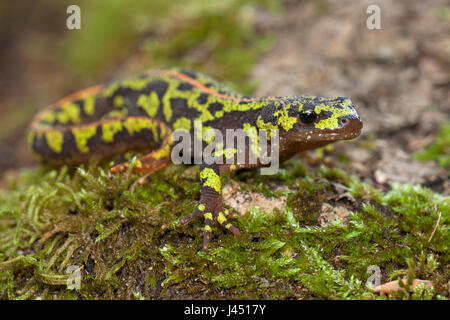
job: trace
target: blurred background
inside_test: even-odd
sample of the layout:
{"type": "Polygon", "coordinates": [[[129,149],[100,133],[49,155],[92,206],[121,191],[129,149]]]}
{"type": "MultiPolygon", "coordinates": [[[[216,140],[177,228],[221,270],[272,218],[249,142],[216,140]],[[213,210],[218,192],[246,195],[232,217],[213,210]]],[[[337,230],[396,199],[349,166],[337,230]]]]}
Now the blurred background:
{"type": "Polygon", "coordinates": [[[351,1],[341,0],[230,0],[212,1],[200,0],[186,1],[176,0],[40,1],[17,0],[0,2],[0,175],[20,167],[36,165],[26,147],[24,134],[31,118],[38,110],[72,92],[97,84],[150,68],[170,66],[186,67],[207,73],[242,93],[256,95],[278,95],[311,94],[325,96],[345,95],[352,98],[364,122],[363,135],[355,142],[337,145],[333,155],[340,166],[383,188],[397,182],[419,183],[446,195],[450,194],[450,185],[448,176],[450,145],[450,5],[444,0],[351,1]],[[81,10],[81,30],[67,30],[67,6],[77,4],[81,10]],[[381,8],[381,29],[369,30],[366,25],[368,6],[374,4],[381,8]]]}

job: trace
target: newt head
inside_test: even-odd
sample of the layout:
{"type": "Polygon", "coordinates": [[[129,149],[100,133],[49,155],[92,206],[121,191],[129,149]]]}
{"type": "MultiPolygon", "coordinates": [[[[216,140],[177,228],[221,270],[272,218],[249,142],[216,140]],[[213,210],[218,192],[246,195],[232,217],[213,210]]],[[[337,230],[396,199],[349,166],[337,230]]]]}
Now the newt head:
{"type": "Polygon", "coordinates": [[[295,96],[293,97],[279,98],[262,111],[257,120],[257,127],[260,129],[280,129],[280,148],[299,151],[320,147],[335,141],[353,139],[359,136],[363,125],[361,120],[349,97],[339,97],[327,98],[311,96],[295,96]]]}

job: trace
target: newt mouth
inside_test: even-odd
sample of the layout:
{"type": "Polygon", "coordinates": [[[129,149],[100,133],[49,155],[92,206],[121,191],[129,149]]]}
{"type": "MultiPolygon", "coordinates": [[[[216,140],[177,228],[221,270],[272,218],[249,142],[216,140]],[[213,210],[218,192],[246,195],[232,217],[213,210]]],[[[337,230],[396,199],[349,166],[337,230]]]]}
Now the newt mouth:
{"type": "Polygon", "coordinates": [[[287,138],[297,145],[301,149],[307,149],[316,148],[336,141],[343,140],[352,140],[360,135],[362,130],[363,124],[359,117],[348,117],[340,121],[340,127],[336,129],[328,130],[307,131],[294,136],[296,137],[287,138]]]}
{"type": "Polygon", "coordinates": [[[297,141],[305,140],[311,143],[315,142],[316,143],[325,142],[325,144],[341,140],[350,140],[358,137],[361,133],[362,128],[363,124],[359,117],[347,117],[347,118],[340,120],[340,127],[336,129],[328,130],[321,130],[314,133],[311,132],[301,136],[297,137],[297,141]]]}
{"type": "Polygon", "coordinates": [[[318,139],[322,138],[324,140],[330,141],[345,140],[349,140],[353,139],[357,137],[361,134],[361,129],[362,131],[363,124],[361,120],[358,116],[349,116],[339,120],[339,128],[331,130],[325,130],[318,134],[319,138],[318,139]]]}

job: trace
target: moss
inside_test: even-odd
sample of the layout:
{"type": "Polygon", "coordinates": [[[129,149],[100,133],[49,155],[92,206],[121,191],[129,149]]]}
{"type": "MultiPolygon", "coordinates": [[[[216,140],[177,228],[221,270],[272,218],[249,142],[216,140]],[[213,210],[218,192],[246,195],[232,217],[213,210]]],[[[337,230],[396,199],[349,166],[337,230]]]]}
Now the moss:
{"type": "MultiPolygon", "coordinates": [[[[13,299],[45,298],[83,299],[218,298],[290,299],[295,298],[359,299],[384,299],[389,297],[372,294],[365,284],[368,277],[367,268],[372,265],[380,266],[384,282],[410,275],[435,282],[436,288],[394,295],[393,299],[414,299],[445,298],[449,295],[446,287],[450,277],[448,259],[450,200],[419,186],[399,185],[384,193],[339,170],[322,167],[305,175],[304,169],[298,169],[298,160],[292,160],[272,179],[289,186],[287,209],[283,212],[265,212],[255,208],[233,223],[241,230],[242,238],[237,239],[219,227],[214,227],[214,237],[209,252],[201,251],[202,220],[198,219],[186,227],[179,227],[175,221],[194,210],[199,195],[197,167],[173,166],[151,175],[147,184],[143,186],[136,182],[139,176],[127,172],[123,176],[110,175],[100,167],[81,168],[74,171],[40,169],[24,170],[9,179],[9,188],[1,192],[0,219],[0,296],[13,299]],[[338,221],[333,222],[326,228],[318,227],[317,216],[321,203],[336,198],[332,187],[336,183],[342,184],[351,191],[356,200],[348,224],[338,221]],[[81,267],[82,282],[80,291],[66,289],[67,267],[73,265],[81,267]],[[429,240],[440,213],[441,219],[433,238],[429,240]]],[[[270,178],[257,175],[254,170],[237,176],[241,185],[259,185],[258,180],[270,178]]]]}

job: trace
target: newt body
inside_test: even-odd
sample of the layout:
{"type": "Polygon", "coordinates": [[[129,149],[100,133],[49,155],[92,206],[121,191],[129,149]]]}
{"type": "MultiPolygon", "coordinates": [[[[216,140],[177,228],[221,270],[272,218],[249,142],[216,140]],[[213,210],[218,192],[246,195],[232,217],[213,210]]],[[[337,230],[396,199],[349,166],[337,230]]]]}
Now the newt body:
{"type": "MultiPolygon", "coordinates": [[[[352,139],[360,134],[362,123],[350,99],[346,97],[327,98],[308,96],[276,97],[251,97],[238,94],[205,75],[181,69],[163,69],[148,72],[116,81],[106,85],[99,85],[74,93],[37,114],[31,123],[28,138],[28,144],[34,155],[41,161],[50,165],[75,165],[88,162],[93,159],[105,161],[128,152],[150,152],[137,160],[134,172],[151,172],[167,167],[171,162],[171,150],[174,145],[171,134],[176,130],[184,130],[192,136],[192,141],[200,139],[204,145],[207,139],[203,135],[195,137],[194,124],[201,122],[203,130],[215,129],[225,134],[227,129],[241,129],[253,138],[261,130],[279,130],[279,152],[280,160],[286,159],[299,152],[322,146],[335,141],[352,139]]],[[[262,166],[261,162],[249,163],[227,164],[226,159],[237,157],[238,150],[224,145],[220,155],[224,160],[222,164],[200,164],[201,199],[195,211],[181,220],[184,225],[199,216],[204,216],[205,222],[203,248],[208,248],[214,220],[239,237],[239,230],[227,221],[227,212],[222,205],[220,173],[262,166]]],[[[110,168],[112,173],[120,173],[127,169],[128,162],[110,168]]],[[[246,159],[252,151],[248,147],[246,159]]]]}

